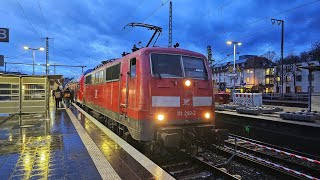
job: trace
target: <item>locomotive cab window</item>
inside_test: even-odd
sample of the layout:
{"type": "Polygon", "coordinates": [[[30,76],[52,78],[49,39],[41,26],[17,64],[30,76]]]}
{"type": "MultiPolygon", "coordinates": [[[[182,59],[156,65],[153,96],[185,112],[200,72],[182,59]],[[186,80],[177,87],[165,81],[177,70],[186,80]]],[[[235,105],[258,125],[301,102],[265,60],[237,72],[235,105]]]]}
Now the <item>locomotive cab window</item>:
{"type": "Polygon", "coordinates": [[[130,77],[133,78],[136,76],[136,58],[134,58],[130,60],[130,77]]]}
{"type": "Polygon", "coordinates": [[[183,77],[202,79],[208,79],[208,73],[205,64],[204,59],[200,58],[185,56],[181,55],[159,54],[151,54],[151,58],[152,70],[153,76],[162,78],[183,77]]]}
{"type": "Polygon", "coordinates": [[[153,76],[163,78],[182,77],[183,77],[183,75],[181,65],[180,55],[159,54],[158,54],[151,54],[152,71],[153,75],[153,76]]]}
{"type": "Polygon", "coordinates": [[[208,75],[206,70],[204,60],[200,58],[190,57],[186,56],[182,56],[183,64],[184,69],[186,77],[194,78],[207,79],[208,79],[208,75]]]}

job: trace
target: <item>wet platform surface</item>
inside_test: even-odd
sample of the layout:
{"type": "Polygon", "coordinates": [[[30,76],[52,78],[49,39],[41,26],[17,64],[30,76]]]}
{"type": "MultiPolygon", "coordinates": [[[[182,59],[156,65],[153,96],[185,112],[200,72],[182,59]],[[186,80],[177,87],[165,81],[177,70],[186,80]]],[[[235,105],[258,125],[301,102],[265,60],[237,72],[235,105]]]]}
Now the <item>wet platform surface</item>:
{"type": "MultiPolygon", "coordinates": [[[[75,128],[64,108],[57,111],[52,108],[49,116],[44,114],[16,115],[5,118],[1,118],[0,123],[0,179],[85,179],[101,179],[100,175],[79,136],[75,128]]],[[[50,107],[53,107],[52,102],[50,107]]]]}
{"type": "Polygon", "coordinates": [[[113,140],[109,137],[98,127],[91,121],[75,108],[71,106],[70,108],[81,124],[85,129],[91,138],[95,143],[121,179],[128,179],[132,180],[139,179],[155,179],[154,176],[139,163],[119,145],[113,140]]]}
{"type": "Polygon", "coordinates": [[[106,174],[101,171],[101,167],[105,169],[106,166],[99,166],[99,163],[109,164],[109,170],[105,171],[107,174],[114,173],[118,179],[158,179],[154,177],[167,177],[161,168],[153,166],[153,174],[144,167],[144,163],[140,163],[129,154],[128,151],[123,149],[123,144],[120,145],[111,138],[100,128],[88,118],[72,106],[68,109],[63,108],[55,109],[53,102],[50,102],[50,111],[48,115],[44,114],[35,114],[15,115],[0,118],[0,180],[5,179],[102,179],[106,179],[113,176],[103,176],[106,174]],[[88,145],[88,140],[83,140],[83,132],[87,135],[95,147],[88,145]],[[100,156],[92,153],[92,149],[99,150],[100,156]],[[79,127],[84,129],[79,131],[79,127]]]}

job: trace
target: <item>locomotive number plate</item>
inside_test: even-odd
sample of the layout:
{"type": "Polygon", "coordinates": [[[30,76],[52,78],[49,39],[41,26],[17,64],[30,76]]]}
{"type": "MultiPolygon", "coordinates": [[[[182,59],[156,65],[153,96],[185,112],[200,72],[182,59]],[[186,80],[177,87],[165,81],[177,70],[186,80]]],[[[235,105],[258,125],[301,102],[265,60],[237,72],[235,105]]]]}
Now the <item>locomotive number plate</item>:
{"type": "Polygon", "coordinates": [[[187,117],[190,116],[195,116],[196,115],[196,111],[177,111],[177,116],[183,116],[187,117]]]}

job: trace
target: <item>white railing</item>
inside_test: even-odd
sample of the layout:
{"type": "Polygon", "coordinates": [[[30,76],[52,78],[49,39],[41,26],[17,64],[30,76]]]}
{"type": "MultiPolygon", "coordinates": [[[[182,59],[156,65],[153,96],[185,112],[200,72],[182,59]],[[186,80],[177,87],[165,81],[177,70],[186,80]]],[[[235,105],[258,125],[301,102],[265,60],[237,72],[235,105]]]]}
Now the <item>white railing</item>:
{"type": "Polygon", "coordinates": [[[262,95],[263,99],[276,100],[286,100],[303,101],[307,101],[308,99],[308,94],[306,93],[283,93],[285,94],[277,93],[263,93],[262,95]]]}

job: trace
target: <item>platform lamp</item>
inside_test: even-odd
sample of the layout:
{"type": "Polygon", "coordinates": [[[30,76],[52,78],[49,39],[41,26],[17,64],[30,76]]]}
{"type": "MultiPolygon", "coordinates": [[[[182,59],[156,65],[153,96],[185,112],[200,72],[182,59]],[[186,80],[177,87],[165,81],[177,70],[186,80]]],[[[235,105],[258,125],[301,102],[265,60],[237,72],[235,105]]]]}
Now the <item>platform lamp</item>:
{"type": "Polygon", "coordinates": [[[35,51],[39,51],[37,50],[42,51],[43,51],[46,49],[42,47],[37,48],[33,48],[26,46],[22,47],[26,50],[32,50],[33,64],[33,74],[31,75],[35,75],[35,51]]]}
{"type": "MultiPolygon", "coordinates": [[[[234,62],[233,71],[234,75],[236,72],[236,68],[235,63],[236,65],[235,61],[236,63],[236,48],[237,44],[239,46],[243,44],[241,42],[231,41],[230,41],[225,42],[229,45],[232,45],[233,43],[234,49],[234,62]]],[[[232,93],[233,101],[234,103],[234,98],[235,86],[235,82],[236,74],[234,77],[233,91],[232,93]]]]}

